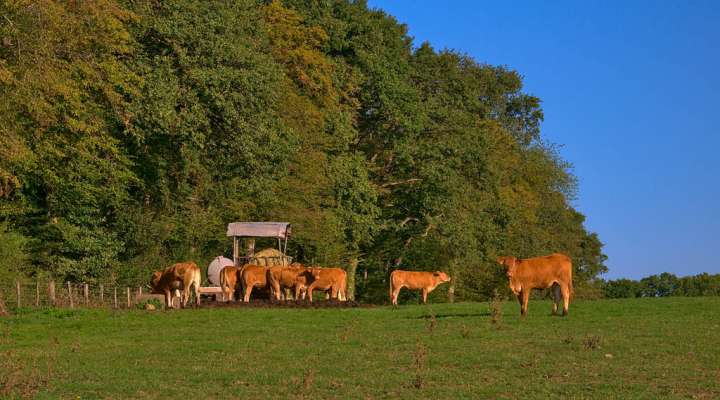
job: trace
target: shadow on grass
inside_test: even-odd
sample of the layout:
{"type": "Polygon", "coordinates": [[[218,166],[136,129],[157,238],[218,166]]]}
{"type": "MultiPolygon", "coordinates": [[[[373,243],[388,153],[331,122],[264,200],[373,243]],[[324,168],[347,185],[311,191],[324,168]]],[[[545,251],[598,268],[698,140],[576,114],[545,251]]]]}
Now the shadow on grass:
{"type": "Polygon", "coordinates": [[[406,319],[430,319],[434,318],[438,319],[443,318],[451,318],[456,317],[460,318],[471,317],[481,317],[490,316],[490,313],[486,311],[487,312],[469,313],[465,313],[443,314],[439,314],[431,315],[433,314],[418,316],[420,317],[406,317],[406,319]]]}

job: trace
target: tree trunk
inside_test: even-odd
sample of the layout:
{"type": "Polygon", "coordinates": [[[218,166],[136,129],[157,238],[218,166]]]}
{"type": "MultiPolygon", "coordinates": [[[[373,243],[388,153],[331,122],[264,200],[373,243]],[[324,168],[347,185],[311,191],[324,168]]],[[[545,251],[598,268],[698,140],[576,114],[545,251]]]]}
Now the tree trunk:
{"type": "Polygon", "coordinates": [[[360,261],[356,258],[352,258],[350,261],[350,265],[347,274],[347,300],[355,300],[356,279],[357,267],[360,261]]]}

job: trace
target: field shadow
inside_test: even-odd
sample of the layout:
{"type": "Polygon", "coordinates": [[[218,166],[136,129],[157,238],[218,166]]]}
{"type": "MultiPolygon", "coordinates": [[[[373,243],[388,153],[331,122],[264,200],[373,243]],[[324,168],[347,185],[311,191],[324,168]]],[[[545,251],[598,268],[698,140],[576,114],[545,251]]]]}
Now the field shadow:
{"type": "Polygon", "coordinates": [[[491,316],[489,311],[484,312],[472,313],[455,313],[428,315],[424,315],[417,317],[408,317],[405,319],[429,319],[436,318],[434,319],[449,318],[456,317],[460,318],[473,317],[478,317],[491,316]]]}

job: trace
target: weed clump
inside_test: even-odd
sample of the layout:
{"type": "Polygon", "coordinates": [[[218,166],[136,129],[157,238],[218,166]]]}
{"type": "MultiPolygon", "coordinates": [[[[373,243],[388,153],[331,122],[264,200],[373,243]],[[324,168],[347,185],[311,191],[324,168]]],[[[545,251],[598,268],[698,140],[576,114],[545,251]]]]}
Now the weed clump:
{"type": "Polygon", "coordinates": [[[500,330],[502,323],[502,298],[499,293],[497,289],[494,289],[492,298],[489,304],[489,308],[491,320],[490,319],[491,325],[500,330]]]}
{"type": "Polygon", "coordinates": [[[600,336],[596,335],[591,335],[593,336],[588,336],[583,339],[582,343],[584,348],[588,350],[592,350],[599,349],[600,347],[601,340],[600,336]]]}
{"type": "Polygon", "coordinates": [[[412,381],[412,386],[416,389],[422,389],[425,385],[425,374],[427,367],[427,358],[428,350],[427,346],[418,339],[415,352],[414,351],[413,370],[416,372],[412,381]]]}

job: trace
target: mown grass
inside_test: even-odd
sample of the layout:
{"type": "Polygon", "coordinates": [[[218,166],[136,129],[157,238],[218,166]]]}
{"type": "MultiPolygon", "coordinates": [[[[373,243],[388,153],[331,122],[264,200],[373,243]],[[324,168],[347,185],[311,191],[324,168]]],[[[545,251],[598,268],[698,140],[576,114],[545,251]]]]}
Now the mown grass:
{"type": "Polygon", "coordinates": [[[83,310],[79,311],[50,310],[29,312],[0,320],[0,381],[5,397],[34,396],[41,398],[320,398],[340,399],[355,398],[618,398],[720,398],[720,298],[673,298],[575,302],[568,318],[549,317],[550,302],[531,301],[528,319],[520,320],[516,302],[502,303],[502,314],[493,320],[488,303],[438,304],[346,309],[206,309],[163,312],[83,310]]]}

